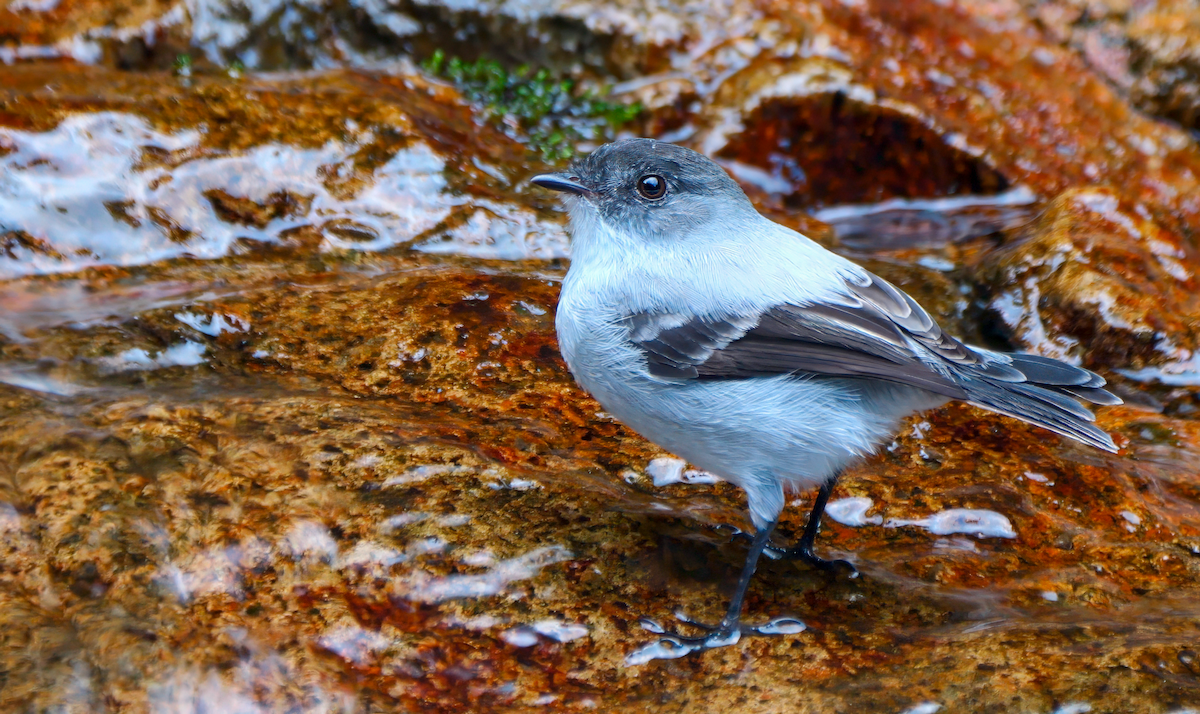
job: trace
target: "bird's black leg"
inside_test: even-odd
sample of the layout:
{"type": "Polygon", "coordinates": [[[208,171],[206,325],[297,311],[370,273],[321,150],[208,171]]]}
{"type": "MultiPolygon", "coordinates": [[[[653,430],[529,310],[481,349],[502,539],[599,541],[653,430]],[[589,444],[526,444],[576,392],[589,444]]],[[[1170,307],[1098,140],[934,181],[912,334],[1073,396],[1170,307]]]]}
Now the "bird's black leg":
{"type": "Polygon", "coordinates": [[[735,590],[725,616],[718,627],[717,632],[731,633],[740,627],[740,616],[745,596],[757,566],[757,562],[777,523],[777,520],[771,522],[756,533],[749,550],[735,590]]]}
{"type": "Polygon", "coordinates": [[[685,636],[665,630],[655,622],[643,618],[642,624],[645,629],[664,636],[659,642],[630,656],[629,663],[639,663],[641,655],[645,655],[645,660],[676,657],[688,653],[736,643],[743,634],[790,634],[802,631],[804,624],[792,618],[781,618],[760,626],[746,626],[741,624],[740,617],[745,596],[756,569],[758,560],[776,525],[774,520],[758,531],[753,539],[733,595],[724,618],[716,626],[702,624],[677,613],[678,620],[708,633],[697,637],[685,636]]]}
{"type": "Polygon", "coordinates": [[[811,510],[803,533],[799,541],[796,545],[782,553],[781,558],[785,560],[799,560],[817,568],[828,571],[844,570],[849,572],[851,577],[857,577],[858,571],[852,564],[844,560],[826,560],[816,555],[813,551],[814,542],[828,501],[839,474],[820,486],[816,500],[811,510]]]}

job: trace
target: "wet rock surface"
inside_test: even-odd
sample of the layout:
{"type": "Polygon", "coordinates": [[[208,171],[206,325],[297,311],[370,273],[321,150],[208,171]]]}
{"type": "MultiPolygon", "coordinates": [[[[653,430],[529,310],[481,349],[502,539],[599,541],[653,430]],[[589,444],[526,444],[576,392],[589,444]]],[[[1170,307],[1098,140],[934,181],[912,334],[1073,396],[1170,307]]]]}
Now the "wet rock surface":
{"type": "Polygon", "coordinates": [[[1178,122],[1185,127],[1200,129],[1200,64],[1196,49],[1200,45],[1200,6],[1193,0],[1154,2],[1128,2],[1124,0],[1100,0],[1096,2],[1065,2],[1025,3],[1029,12],[1052,38],[1078,51],[1096,72],[1121,91],[1127,92],[1133,102],[1146,111],[1178,122]]]}
{"type": "MultiPolygon", "coordinates": [[[[1188,67],[1186,2],[1066,12],[1061,4],[816,3],[642,4],[409,3],[117,4],[9,2],[0,19],[0,185],[0,707],[7,711],[463,711],[592,710],[1182,712],[1200,707],[1200,372],[1197,292],[1200,148],[1131,87],[1154,74],[1134,62],[1127,87],[1072,35],[1094,16],[1121,27],[1163,67],[1188,67]],[[976,343],[1048,353],[1101,371],[1128,402],[1098,414],[1122,450],[1109,456],[961,404],[912,418],[890,446],[842,479],[818,544],[824,554],[853,559],[863,576],[849,581],[780,562],[763,562],[747,601],[747,620],[796,616],[807,629],[673,660],[626,660],[654,639],[637,618],[717,620],[744,551],[719,524],[745,525],[741,493],[662,459],[667,455],[612,420],[574,384],[557,354],[552,314],[570,251],[554,200],[523,185],[544,164],[518,126],[418,65],[433,52],[541,64],[646,107],[623,130],[680,140],[721,160],[765,212],[862,263],[912,293],[951,331],[976,343]]],[[[811,493],[785,511],[784,533],[799,533],[811,493]]]]}

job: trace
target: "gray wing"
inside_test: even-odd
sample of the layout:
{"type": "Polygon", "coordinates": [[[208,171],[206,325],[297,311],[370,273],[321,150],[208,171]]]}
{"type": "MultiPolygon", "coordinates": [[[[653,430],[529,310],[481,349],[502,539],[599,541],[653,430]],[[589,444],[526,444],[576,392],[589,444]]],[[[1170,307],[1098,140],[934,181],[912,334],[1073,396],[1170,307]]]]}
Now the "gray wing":
{"type": "Polygon", "coordinates": [[[989,362],[954,338],[945,334],[924,309],[902,292],[881,279],[871,275],[861,284],[847,282],[845,292],[837,301],[799,305],[783,304],[754,315],[713,319],[693,319],[686,322],[674,315],[641,314],[631,317],[631,340],[646,352],[650,373],[666,379],[733,379],[795,373],[869,377],[919,386],[946,396],[963,399],[968,397],[951,374],[951,365],[973,366],[1002,378],[1021,380],[1020,373],[999,362],[989,362]]]}
{"type": "Polygon", "coordinates": [[[861,281],[845,283],[845,292],[837,301],[800,305],[782,304],[753,315],[704,319],[686,319],[670,314],[639,314],[630,317],[630,338],[646,355],[648,371],[658,378],[673,380],[740,379],[788,374],[869,378],[909,385],[1031,422],[1113,452],[1111,437],[1089,424],[1095,417],[1075,399],[1101,404],[1120,404],[1120,400],[1102,388],[1106,380],[1093,372],[1040,356],[976,351],[942,331],[930,315],[909,296],[877,276],[867,274],[861,281]]]}

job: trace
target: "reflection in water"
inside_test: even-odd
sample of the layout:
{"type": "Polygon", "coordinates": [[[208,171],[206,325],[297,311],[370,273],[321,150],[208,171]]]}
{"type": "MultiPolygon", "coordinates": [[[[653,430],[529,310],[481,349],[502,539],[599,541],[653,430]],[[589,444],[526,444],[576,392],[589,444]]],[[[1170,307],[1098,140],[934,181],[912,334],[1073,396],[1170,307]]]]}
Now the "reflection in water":
{"type": "Polygon", "coordinates": [[[1187,386],[1200,387],[1200,351],[1195,351],[1173,345],[1167,337],[1159,337],[1156,348],[1166,357],[1165,363],[1155,366],[1149,366],[1134,370],[1122,369],[1116,370],[1122,375],[1137,382],[1158,383],[1178,387],[1187,386]]]}
{"type": "Polygon", "coordinates": [[[244,573],[266,567],[273,559],[273,550],[267,542],[257,538],[251,538],[232,546],[207,549],[190,555],[181,563],[165,562],[155,577],[155,581],[172,593],[182,603],[190,602],[197,597],[217,593],[226,594],[241,599],[244,595],[244,573]]]}
{"type": "Polygon", "coordinates": [[[138,281],[105,285],[102,291],[85,279],[62,279],[49,284],[30,285],[17,281],[0,284],[0,333],[7,339],[17,342],[27,341],[26,334],[35,330],[64,325],[79,329],[121,321],[143,312],[196,300],[210,300],[229,291],[213,290],[211,285],[171,281],[142,282],[138,281]]]}
{"type": "Polygon", "coordinates": [[[387,649],[392,643],[390,639],[378,632],[365,629],[357,624],[352,622],[329,629],[316,640],[316,645],[359,667],[366,666],[374,660],[377,653],[387,649]]]}
{"type": "Polygon", "coordinates": [[[641,647],[628,654],[624,660],[624,665],[634,667],[644,665],[655,660],[663,660],[678,659],[694,652],[698,647],[672,640],[661,639],[650,644],[641,647]]]}
{"type": "Polygon", "coordinates": [[[521,626],[501,633],[500,638],[510,645],[517,648],[522,648],[531,647],[539,642],[538,634],[532,628],[525,626],[521,626]]]}
{"type": "MultiPolygon", "coordinates": [[[[681,640],[669,635],[634,650],[625,657],[624,662],[626,666],[638,666],[647,664],[655,660],[677,659],[700,649],[702,645],[681,640]]],[[[788,636],[800,634],[808,629],[804,622],[791,617],[779,617],[753,628],[759,636],[788,636]]],[[[654,634],[664,634],[662,626],[652,620],[643,620],[642,628],[654,634]]],[[[717,647],[725,647],[735,645],[742,639],[742,635],[736,632],[717,647]]],[[[685,623],[687,618],[680,617],[685,623]]]]}
{"type": "Polygon", "coordinates": [[[338,545],[331,535],[328,529],[321,522],[305,520],[293,524],[281,546],[283,553],[298,561],[314,561],[328,563],[336,561],[338,554],[338,545]]]}
{"type": "Polygon", "coordinates": [[[667,457],[660,457],[650,461],[646,468],[646,472],[651,478],[654,486],[661,487],[677,483],[700,485],[717,483],[723,480],[713,474],[693,469],[685,469],[686,463],[682,459],[667,457]]]}
{"type": "Polygon", "coordinates": [[[588,628],[580,624],[569,624],[556,619],[548,619],[533,623],[531,627],[534,631],[543,636],[559,642],[569,642],[588,635],[588,628]]]}
{"type": "Polygon", "coordinates": [[[561,546],[547,546],[519,556],[499,561],[487,566],[485,573],[442,576],[437,576],[422,570],[411,571],[393,580],[390,589],[397,597],[416,602],[435,603],[458,598],[477,598],[493,596],[503,592],[510,583],[530,579],[547,566],[565,561],[572,557],[571,553],[561,546]]]}
{"type": "Polygon", "coordinates": [[[215,338],[224,332],[245,332],[249,330],[250,326],[248,322],[236,316],[216,313],[205,319],[204,316],[188,312],[174,314],[176,319],[201,333],[215,338]]]}
{"type": "Polygon", "coordinates": [[[98,363],[105,372],[119,372],[152,370],[178,366],[189,367],[203,364],[206,346],[192,341],[185,341],[178,344],[170,346],[154,355],[141,348],[132,348],[111,357],[99,358],[98,363]]]}
{"type": "MultiPolygon", "coordinates": [[[[183,24],[187,21],[189,3],[182,2],[169,7],[160,14],[139,24],[116,27],[108,25],[96,26],[47,45],[28,44],[0,46],[0,63],[9,64],[22,60],[45,59],[69,59],[83,63],[97,63],[105,57],[103,43],[114,41],[119,44],[130,43],[153,47],[160,33],[183,24]]],[[[60,0],[15,0],[7,4],[7,9],[13,12],[31,12],[40,13],[54,11],[60,4],[60,0]]]]}
{"type": "Polygon", "coordinates": [[[1016,534],[1009,519],[1000,513],[984,509],[947,509],[922,518],[912,519],[890,517],[885,521],[881,515],[867,516],[867,511],[873,507],[873,500],[865,497],[852,497],[834,500],[828,503],[825,513],[831,519],[845,526],[856,527],[868,525],[882,525],[888,528],[915,526],[923,528],[936,535],[969,534],[982,538],[992,537],[1015,538],[1016,534]]]}
{"type": "Polygon", "coordinates": [[[825,513],[831,519],[843,525],[849,526],[878,525],[883,523],[882,515],[866,516],[867,511],[874,505],[872,499],[865,497],[853,497],[834,500],[828,503],[825,513]]]}
{"type": "Polygon", "coordinates": [[[349,550],[338,556],[336,565],[337,569],[362,569],[370,567],[389,568],[393,565],[407,561],[410,556],[401,552],[373,541],[363,540],[357,543],[349,550]]]}
{"type": "Polygon", "coordinates": [[[5,533],[21,529],[21,517],[11,503],[0,503],[0,533],[5,533]]]}
{"type": "Polygon", "coordinates": [[[383,487],[405,486],[419,483],[434,477],[449,474],[476,474],[476,469],[456,465],[436,464],[434,465],[422,465],[413,467],[398,475],[389,477],[383,482],[383,487]]]}
{"type": "Polygon", "coordinates": [[[812,216],[833,226],[838,239],[848,247],[859,249],[884,250],[922,246],[936,247],[998,232],[1024,223],[1034,215],[1035,194],[1023,185],[991,196],[968,195],[933,199],[891,199],[874,204],[833,206],[814,211],[812,216]]]}
{"type": "Polygon", "coordinates": [[[10,364],[0,365],[0,383],[6,384],[23,389],[66,397],[74,396],[86,391],[85,387],[40,369],[35,365],[10,364]]]}
{"type": "Polygon", "coordinates": [[[243,632],[227,631],[226,636],[232,646],[246,653],[234,666],[220,670],[183,666],[163,678],[147,684],[149,711],[171,714],[264,714],[282,710],[310,712],[317,714],[349,714],[362,711],[353,693],[337,688],[326,688],[321,683],[304,676],[303,672],[276,653],[267,651],[243,632]]]}

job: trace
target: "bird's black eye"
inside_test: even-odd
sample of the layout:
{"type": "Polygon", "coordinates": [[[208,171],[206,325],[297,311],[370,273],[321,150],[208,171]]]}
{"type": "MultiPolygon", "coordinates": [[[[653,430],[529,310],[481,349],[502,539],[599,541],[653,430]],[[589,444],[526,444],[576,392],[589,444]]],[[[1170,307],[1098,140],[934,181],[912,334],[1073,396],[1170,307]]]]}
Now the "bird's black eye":
{"type": "Polygon", "coordinates": [[[650,174],[651,175],[645,175],[638,179],[637,186],[637,190],[642,197],[651,200],[657,200],[663,198],[666,194],[667,189],[666,182],[662,176],[650,174]]]}

